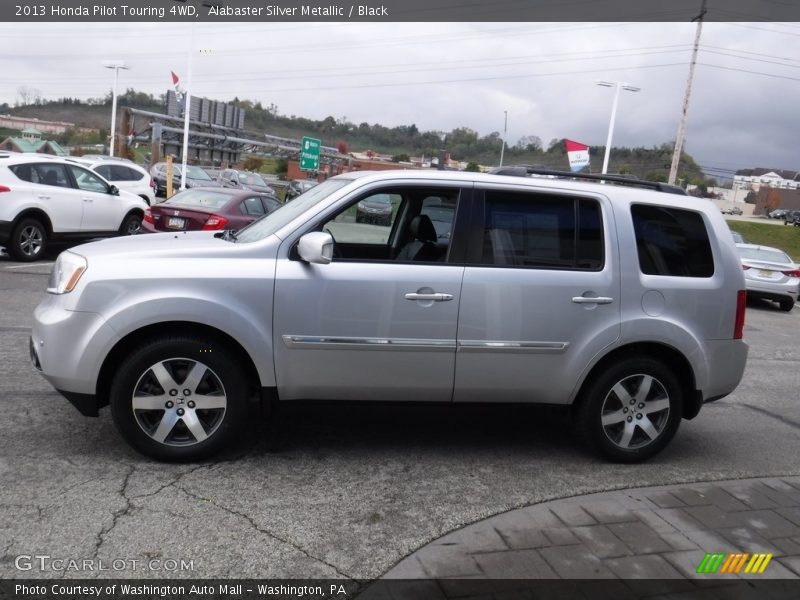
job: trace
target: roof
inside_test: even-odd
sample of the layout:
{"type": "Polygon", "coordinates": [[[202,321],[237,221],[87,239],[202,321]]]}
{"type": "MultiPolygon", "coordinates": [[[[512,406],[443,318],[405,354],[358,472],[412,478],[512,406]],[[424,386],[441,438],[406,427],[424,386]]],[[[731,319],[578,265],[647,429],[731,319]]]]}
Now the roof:
{"type": "Polygon", "coordinates": [[[28,128],[23,129],[21,133],[26,134],[42,135],[42,132],[36,128],[32,127],[28,127],[28,128]]]}
{"type": "Polygon", "coordinates": [[[787,180],[793,180],[800,176],[800,173],[794,171],[782,169],[762,168],[754,168],[752,169],[740,169],[735,172],[735,176],[752,177],[756,177],[769,174],[770,173],[774,173],[780,177],[787,180]]]}
{"type": "Polygon", "coordinates": [[[30,153],[49,154],[57,156],[68,156],[66,150],[56,142],[45,140],[33,140],[16,137],[9,137],[0,144],[4,146],[9,142],[21,152],[26,153],[30,153]]]}

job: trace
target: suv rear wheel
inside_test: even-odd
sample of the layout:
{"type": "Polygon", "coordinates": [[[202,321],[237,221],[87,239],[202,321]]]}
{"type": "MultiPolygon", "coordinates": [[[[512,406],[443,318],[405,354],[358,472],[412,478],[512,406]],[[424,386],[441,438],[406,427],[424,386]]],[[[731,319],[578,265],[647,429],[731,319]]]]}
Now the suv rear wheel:
{"type": "Polygon", "coordinates": [[[682,395],[680,386],[672,371],[659,361],[647,357],[625,360],[607,369],[589,385],[584,395],[578,416],[579,426],[586,441],[604,456],[618,462],[639,462],[651,457],[663,449],[676,433],[682,417],[682,395]]]}
{"type": "Polygon", "coordinates": [[[779,301],[779,306],[781,310],[788,312],[792,310],[794,306],[794,300],[789,298],[787,299],[783,299],[779,301]]]}
{"type": "Polygon", "coordinates": [[[246,375],[224,347],[211,340],[182,336],[159,338],[142,346],[127,357],[117,371],[111,385],[110,400],[113,421],[123,437],[140,452],[155,459],[171,461],[196,461],[216,453],[237,437],[246,423],[248,386],[246,375]]]}
{"type": "Polygon", "coordinates": [[[47,231],[45,227],[39,220],[32,218],[25,218],[17,224],[12,233],[8,248],[9,254],[16,260],[24,262],[28,262],[36,260],[42,256],[45,250],[47,243],[47,231]]]}

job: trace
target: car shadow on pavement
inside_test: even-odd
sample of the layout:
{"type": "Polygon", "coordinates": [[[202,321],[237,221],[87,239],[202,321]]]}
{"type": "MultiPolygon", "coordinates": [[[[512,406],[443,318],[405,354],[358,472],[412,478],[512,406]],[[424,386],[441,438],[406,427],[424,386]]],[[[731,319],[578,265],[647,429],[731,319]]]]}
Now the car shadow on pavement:
{"type": "Polygon", "coordinates": [[[270,418],[262,424],[252,426],[249,440],[253,454],[263,455],[302,450],[368,449],[378,451],[404,450],[412,447],[430,450],[445,449],[449,452],[462,446],[464,450],[499,447],[526,451],[535,447],[546,447],[553,451],[574,451],[581,448],[580,440],[574,435],[568,412],[564,407],[552,407],[521,405],[436,405],[404,403],[299,402],[279,404],[270,418]]]}

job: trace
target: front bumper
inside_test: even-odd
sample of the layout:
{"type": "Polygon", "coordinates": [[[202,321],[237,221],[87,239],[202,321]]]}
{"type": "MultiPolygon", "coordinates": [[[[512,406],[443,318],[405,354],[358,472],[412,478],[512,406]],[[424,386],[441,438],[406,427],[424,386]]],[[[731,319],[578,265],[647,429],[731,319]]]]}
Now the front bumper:
{"type": "Polygon", "coordinates": [[[107,325],[102,316],[95,313],[70,311],[60,307],[60,296],[50,296],[35,309],[30,346],[31,359],[34,365],[53,387],[63,395],[85,416],[97,416],[98,406],[96,395],[97,380],[103,361],[120,337],[107,325]]]}

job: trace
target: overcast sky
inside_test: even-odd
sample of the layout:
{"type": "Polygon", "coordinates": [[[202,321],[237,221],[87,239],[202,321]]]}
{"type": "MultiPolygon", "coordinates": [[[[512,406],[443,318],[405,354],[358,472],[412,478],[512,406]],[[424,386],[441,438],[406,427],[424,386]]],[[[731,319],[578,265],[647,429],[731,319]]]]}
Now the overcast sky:
{"type": "MultiPolygon", "coordinates": [[[[614,91],[594,84],[599,79],[623,81],[641,88],[640,93],[621,92],[613,145],[649,147],[674,140],[682,106],[696,25],[688,23],[392,23],[388,24],[244,23],[195,25],[192,93],[224,101],[236,96],[278,105],[279,113],[319,119],[329,116],[389,126],[415,124],[420,130],[449,130],[463,125],[484,134],[503,129],[504,111],[508,111],[508,139],[511,146],[523,135],[537,135],[545,142],[564,137],[599,146],[605,143],[614,91]]],[[[686,148],[707,170],[762,166],[799,170],[797,139],[800,132],[800,23],[705,23],[690,105],[686,148]]],[[[104,59],[125,59],[131,70],[120,72],[120,87],[160,94],[170,88],[169,70],[175,70],[186,84],[192,34],[189,25],[173,24],[0,24],[1,102],[16,103],[20,86],[36,87],[44,97],[100,97],[110,89],[114,74],[101,66],[104,59]]]]}

